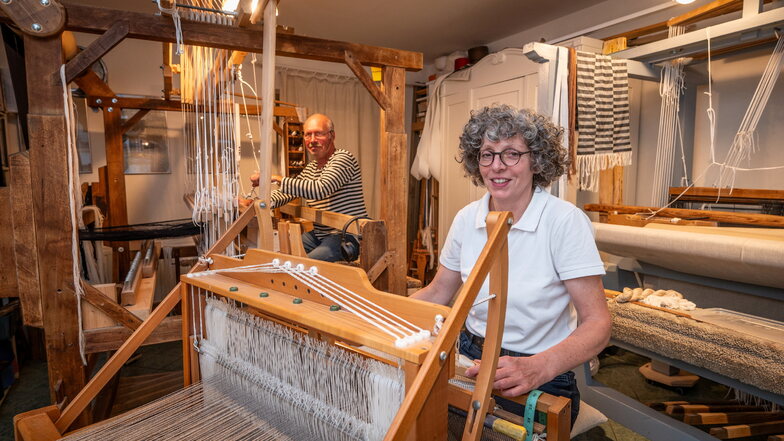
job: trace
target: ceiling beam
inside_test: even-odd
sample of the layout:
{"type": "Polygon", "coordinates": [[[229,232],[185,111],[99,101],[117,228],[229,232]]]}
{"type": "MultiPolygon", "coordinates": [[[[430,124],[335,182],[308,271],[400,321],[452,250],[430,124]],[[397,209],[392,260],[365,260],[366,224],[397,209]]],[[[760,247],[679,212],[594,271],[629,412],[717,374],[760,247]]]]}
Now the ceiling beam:
{"type": "MultiPolygon", "coordinates": [[[[359,44],[308,37],[282,33],[276,33],[276,55],[343,63],[345,51],[350,50],[361,65],[381,67],[387,66],[400,67],[410,71],[419,71],[423,66],[423,57],[421,53],[359,44]]],[[[128,38],[165,42],[176,42],[174,23],[170,17],[75,4],[71,1],[63,1],[67,14],[65,29],[73,31],[91,33],[105,33],[117,20],[127,20],[130,26],[128,38]]],[[[183,43],[187,44],[258,53],[262,52],[262,32],[258,30],[229,27],[220,25],[182,20],[183,43]]]]}
{"type": "MultiPolygon", "coordinates": [[[[91,107],[110,107],[124,109],[156,110],[163,111],[190,112],[196,110],[194,105],[189,105],[183,108],[181,101],[146,97],[125,97],[124,96],[100,95],[92,95],[87,97],[87,104],[91,107]]],[[[288,106],[275,106],[273,110],[273,116],[293,119],[297,117],[296,109],[288,106]]],[[[239,113],[245,115],[260,115],[262,106],[251,104],[239,106],[239,113]]]]}
{"type": "Polygon", "coordinates": [[[371,95],[381,107],[381,109],[386,111],[391,107],[391,103],[389,99],[374,82],[372,78],[360,63],[356,61],[354,54],[346,49],[344,59],[345,63],[370,93],[371,95]]]}

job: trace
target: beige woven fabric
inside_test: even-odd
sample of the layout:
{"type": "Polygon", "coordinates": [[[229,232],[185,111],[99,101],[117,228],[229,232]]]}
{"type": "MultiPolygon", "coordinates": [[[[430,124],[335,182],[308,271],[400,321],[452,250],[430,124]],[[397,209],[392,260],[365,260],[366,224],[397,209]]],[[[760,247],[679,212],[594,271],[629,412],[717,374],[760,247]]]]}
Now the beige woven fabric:
{"type": "Polygon", "coordinates": [[[670,358],[683,361],[712,371],[773,393],[784,394],[784,344],[733,331],[726,328],[629,303],[621,304],[610,301],[608,305],[613,316],[612,337],[619,341],[625,342],[670,358]]]}

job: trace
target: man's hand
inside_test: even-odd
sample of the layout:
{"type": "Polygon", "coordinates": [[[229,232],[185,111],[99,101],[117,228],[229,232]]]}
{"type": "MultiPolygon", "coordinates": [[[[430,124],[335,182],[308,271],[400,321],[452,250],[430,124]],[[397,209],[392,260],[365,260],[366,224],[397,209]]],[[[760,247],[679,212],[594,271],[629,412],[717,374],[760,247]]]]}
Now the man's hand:
{"type": "MultiPolygon", "coordinates": [[[[260,173],[256,170],[250,177],[250,182],[251,180],[252,187],[258,187],[259,185],[260,173]]],[[[275,184],[280,184],[283,178],[282,176],[278,175],[272,175],[271,178],[271,182],[275,184]]]]}
{"type": "MultiPolygon", "coordinates": [[[[526,393],[540,386],[551,379],[545,377],[548,370],[545,366],[541,366],[540,358],[536,356],[528,357],[518,357],[504,356],[499,358],[493,384],[493,388],[501,392],[501,395],[508,397],[515,397],[526,393]]],[[[466,375],[470,377],[474,377],[478,374],[480,367],[479,360],[476,360],[477,364],[465,370],[466,375]]]]}
{"type": "Polygon", "coordinates": [[[247,199],[240,196],[239,198],[238,196],[238,203],[240,207],[245,208],[249,207],[253,202],[253,200],[251,199],[247,199]]]}

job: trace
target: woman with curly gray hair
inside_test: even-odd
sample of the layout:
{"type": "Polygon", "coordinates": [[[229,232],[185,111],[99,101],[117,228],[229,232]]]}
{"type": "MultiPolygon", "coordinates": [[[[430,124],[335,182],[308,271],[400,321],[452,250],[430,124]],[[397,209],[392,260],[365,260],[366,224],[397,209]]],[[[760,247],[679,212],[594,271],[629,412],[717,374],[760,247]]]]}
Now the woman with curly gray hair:
{"type": "MultiPolygon", "coordinates": [[[[551,195],[544,189],[566,172],[568,165],[567,153],[561,143],[562,131],[547,118],[529,111],[504,105],[488,107],[473,112],[460,137],[460,161],[472,181],[487,188],[485,196],[463,208],[454,219],[440,255],[440,264],[433,282],[412,297],[447,305],[466,279],[486,242],[485,219],[490,211],[510,211],[515,221],[509,233],[509,269],[507,309],[501,352],[493,386],[504,396],[515,397],[536,389],[555,395],[570,397],[572,401],[572,423],[579,410],[579,394],[572,369],[599,353],[609,341],[610,318],[605,301],[601,277],[605,271],[594,241],[591,223],[583,212],[570,203],[551,195]]],[[[476,360],[480,359],[487,322],[487,306],[485,302],[473,307],[460,337],[460,353],[476,360]]],[[[507,410],[522,414],[522,406],[498,396],[497,402],[507,410]]],[[[490,295],[486,283],[477,297],[481,298],[490,295]]],[[[477,375],[479,368],[475,366],[465,371],[469,375],[477,375]]]]}

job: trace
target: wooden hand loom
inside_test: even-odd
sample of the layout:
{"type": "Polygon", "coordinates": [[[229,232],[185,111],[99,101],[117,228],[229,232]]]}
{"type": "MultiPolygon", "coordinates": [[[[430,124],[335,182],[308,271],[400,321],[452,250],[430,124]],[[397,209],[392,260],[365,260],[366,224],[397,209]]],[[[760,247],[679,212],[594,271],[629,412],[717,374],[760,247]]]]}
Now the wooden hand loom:
{"type": "MultiPolygon", "coordinates": [[[[407,391],[403,402],[384,440],[410,440],[445,439],[447,430],[448,403],[468,412],[463,440],[480,440],[486,415],[491,406],[491,387],[499,353],[506,303],[508,253],[506,240],[511,217],[510,213],[491,213],[488,217],[488,240],[472,272],[460,291],[452,308],[411,299],[375,290],[361,269],[252,249],[243,260],[212,254],[212,270],[267,262],[275,258],[319,267],[319,272],[425,329],[431,329],[436,313],[447,318],[435,341],[400,349],[387,336],[342,310],[340,321],[329,310],[330,303],[316,295],[287,275],[240,272],[227,272],[197,277],[185,276],[148,318],[61,413],[55,405],[18,415],[14,419],[17,440],[53,440],[61,437],[107,382],[176,304],[183,300],[183,364],[185,386],[199,379],[198,362],[191,344],[192,325],[186,293],[191,285],[243,303],[257,315],[303,329],[313,336],[331,341],[363,345],[402,359],[407,391]],[[489,273],[490,277],[490,292],[497,296],[489,301],[488,326],[482,363],[474,393],[448,384],[454,372],[454,343],[481,286],[489,273]],[[303,298],[303,303],[292,307],[292,297],[303,298]],[[270,294],[265,299],[258,296],[260,288],[270,294]]],[[[569,439],[569,399],[544,394],[537,405],[537,410],[547,413],[548,439],[559,441],[569,439]]],[[[249,209],[209,251],[222,250],[251,219],[253,211],[249,209]]],[[[191,272],[209,269],[200,263],[191,272]]]]}

